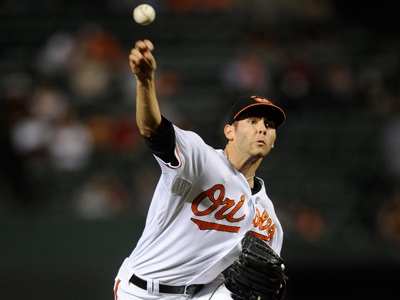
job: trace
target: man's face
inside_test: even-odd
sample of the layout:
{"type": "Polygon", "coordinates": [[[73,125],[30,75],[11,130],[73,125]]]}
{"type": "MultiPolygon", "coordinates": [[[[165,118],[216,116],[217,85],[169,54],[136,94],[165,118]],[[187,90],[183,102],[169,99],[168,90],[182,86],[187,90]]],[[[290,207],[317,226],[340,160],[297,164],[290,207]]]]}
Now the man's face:
{"type": "Polygon", "coordinates": [[[242,118],[233,125],[234,127],[233,136],[234,134],[234,142],[235,146],[239,153],[243,154],[243,155],[257,158],[261,158],[266,156],[274,145],[276,138],[276,133],[275,124],[269,120],[264,117],[256,116],[247,116],[242,118]]]}

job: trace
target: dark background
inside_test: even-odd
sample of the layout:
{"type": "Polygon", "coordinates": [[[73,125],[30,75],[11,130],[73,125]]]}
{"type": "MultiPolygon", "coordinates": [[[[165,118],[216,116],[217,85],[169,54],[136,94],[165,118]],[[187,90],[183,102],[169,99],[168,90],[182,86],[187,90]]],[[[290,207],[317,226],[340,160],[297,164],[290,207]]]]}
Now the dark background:
{"type": "MultiPolygon", "coordinates": [[[[50,167],[48,152],[20,153],[13,142],[13,133],[21,115],[17,108],[29,106],[38,87],[46,83],[64,92],[82,124],[89,124],[90,116],[120,116],[121,111],[134,115],[133,95],[120,88],[125,77],[134,81],[129,72],[122,71],[127,65],[127,54],[137,39],[150,38],[155,44],[160,74],[167,74],[165,87],[176,87],[172,95],[160,90],[168,117],[197,132],[214,147],[224,147],[220,136],[227,99],[232,99],[246,90],[225,89],[222,72],[244,52],[256,53],[271,72],[271,88],[264,91],[287,111],[287,122],[278,132],[277,148],[268,157],[258,175],[264,179],[286,233],[282,253],[289,278],[287,299],[396,299],[400,265],[399,228],[398,222],[388,229],[382,226],[390,212],[396,211],[396,194],[400,180],[388,171],[390,163],[383,153],[382,137],[389,120],[396,119],[399,103],[399,77],[397,11],[392,3],[376,4],[358,1],[302,1],[300,6],[278,1],[265,2],[257,1],[251,6],[248,1],[192,1],[182,1],[151,1],[157,11],[156,21],[147,27],[138,26],[132,19],[132,10],[140,2],[116,1],[4,1],[0,2],[1,141],[0,208],[0,299],[112,299],[113,280],[123,259],[132,251],[144,225],[146,208],[159,173],[158,167],[145,147],[112,141],[110,145],[96,145],[86,166],[70,171],[50,167]],[[86,99],[69,86],[70,63],[60,73],[46,74],[38,67],[38,58],[55,33],[65,32],[76,38],[89,23],[100,27],[113,36],[121,48],[123,62],[111,71],[113,82],[106,91],[92,99],[86,99]],[[76,194],[98,174],[117,184],[103,211],[94,210],[80,211],[76,194]],[[310,90],[299,98],[292,96],[282,84],[290,61],[307,56],[309,78],[310,90]],[[345,66],[356,79],[353,94],[338,99],[324,80],[335,65],[345,66]],[[330,4],[322,19],[305,15],[316,3],[330,4]],[[124,199],[122,210],[114,211],[120,203],[114,199],[124,199]]],[[[129,128],[132,140],[136,133],[129,128]]]]}

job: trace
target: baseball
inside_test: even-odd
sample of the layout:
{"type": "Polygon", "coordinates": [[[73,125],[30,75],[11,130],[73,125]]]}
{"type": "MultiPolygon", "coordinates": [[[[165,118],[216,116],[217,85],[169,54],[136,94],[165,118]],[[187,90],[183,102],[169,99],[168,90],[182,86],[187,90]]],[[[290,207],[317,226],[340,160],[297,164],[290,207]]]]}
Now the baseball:
{"type": "Polygon", "coordinates": [[[134,9],[133,13],[133,17],[136,22],[141,25],[147,25],[153,22],[155,18],[156,14],[154,9],[151,5],[145,4],[141,4],[134,9]]]}

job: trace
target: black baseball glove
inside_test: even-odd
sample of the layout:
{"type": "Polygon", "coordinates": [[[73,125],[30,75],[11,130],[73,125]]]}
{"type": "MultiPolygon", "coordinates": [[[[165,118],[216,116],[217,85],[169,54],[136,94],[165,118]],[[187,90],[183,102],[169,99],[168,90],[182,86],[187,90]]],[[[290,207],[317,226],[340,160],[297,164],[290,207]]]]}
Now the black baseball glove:
{"type": "Polygon", "coordinates": [[[225,272],[226,276],[225,285],[232,294],[233,300],[279,300],[283,299],[286,287],[286,281],[287,277],[285,276],[282,268],[283,260],[267,243],[250,232],[247,232],[242,241],[242,251],[239,257],[225,272]]]}

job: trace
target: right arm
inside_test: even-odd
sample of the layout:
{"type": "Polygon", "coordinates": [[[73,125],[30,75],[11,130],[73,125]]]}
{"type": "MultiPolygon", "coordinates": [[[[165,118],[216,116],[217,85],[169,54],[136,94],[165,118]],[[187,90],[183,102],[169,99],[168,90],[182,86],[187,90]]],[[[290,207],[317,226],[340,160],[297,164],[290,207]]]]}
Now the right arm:
{"type": "Polygon", "coordinates": [[[136,93],[136,121],[140,132],[145,138],[146,143],[156,156],[160,157],[164,162],[168,162],[175,166],[180,164],[174,154],[175,144],[175,137],[173,128],[171,123],[165,119],[163,119],[161,115],[155,90],[154,76],[156,68],[156,62],[152,52],[154,48],[153,44],[147,39],[142,41],[137,41],[129,56],[130,66],[132,71],[135,75],[137,88],[136,93]]]}
{"type": "Polygon", "coordinates": [[[136,78],[136,83],[137,87],[136,94],[136,121],[141,134],[146,137],[153,137],[157,135],[162,119],[156,95],[154,78],[156,67],[156,62],[152,52],[154,48],[153,44],[148,40],[141,41],[137,41],[129,56],[130,67],[136,78]]]}

